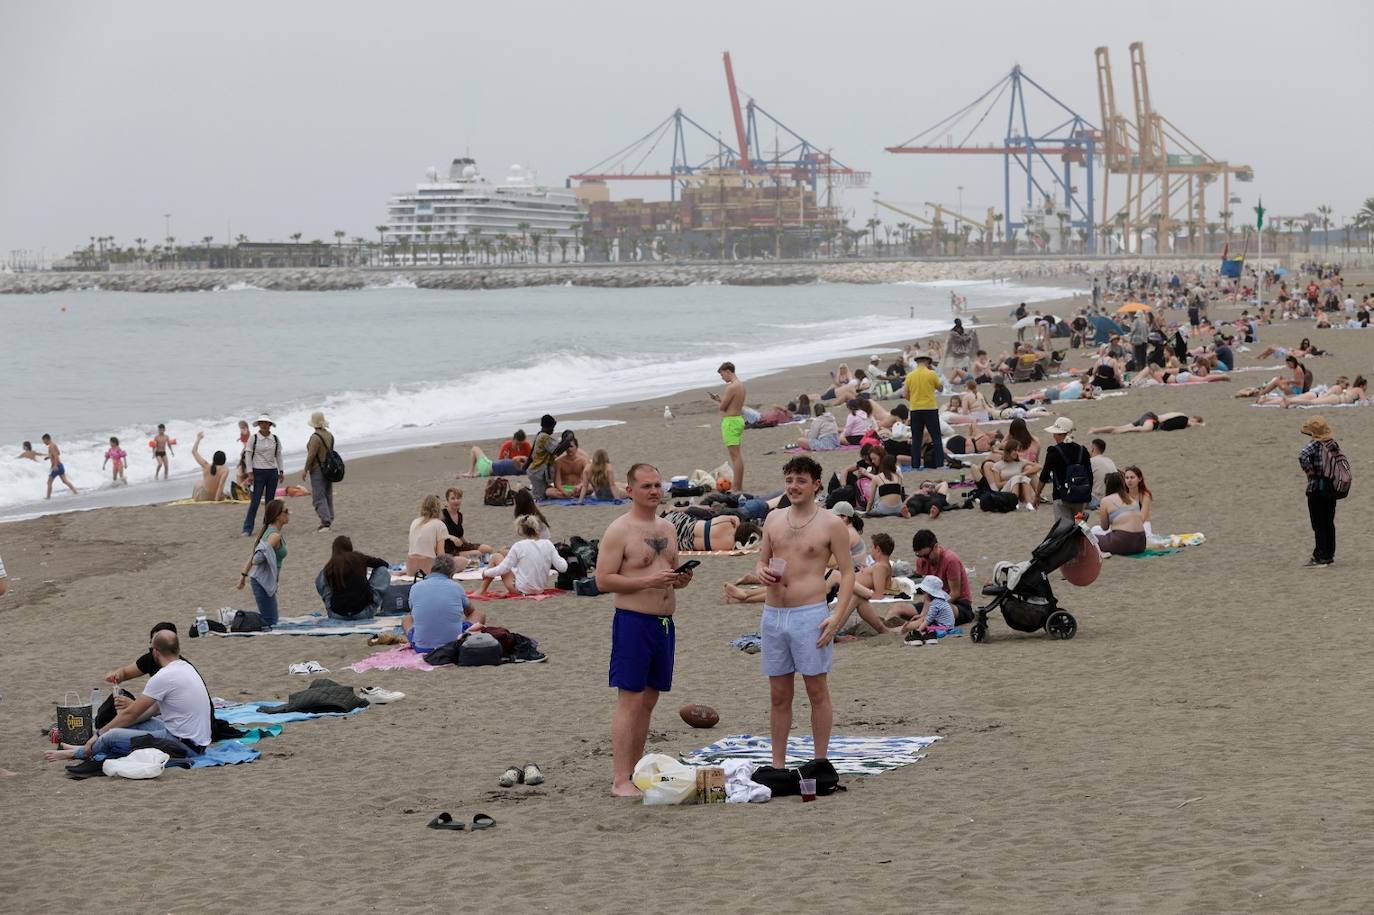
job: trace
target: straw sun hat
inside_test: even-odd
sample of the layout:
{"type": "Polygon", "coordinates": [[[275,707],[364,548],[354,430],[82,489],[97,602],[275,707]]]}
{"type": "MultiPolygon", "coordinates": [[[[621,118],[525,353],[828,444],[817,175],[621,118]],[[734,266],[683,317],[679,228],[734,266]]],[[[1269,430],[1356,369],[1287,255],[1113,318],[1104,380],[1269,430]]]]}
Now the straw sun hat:
{"type": "Polygon", "coordinates": [[[1302,434],[1307,435],[1318,441],[1327,441],[1332,439],[1332,433],[1330,428],[1323,416],[1315,416],[1303,423],[1300,430],[1302,434]]]}

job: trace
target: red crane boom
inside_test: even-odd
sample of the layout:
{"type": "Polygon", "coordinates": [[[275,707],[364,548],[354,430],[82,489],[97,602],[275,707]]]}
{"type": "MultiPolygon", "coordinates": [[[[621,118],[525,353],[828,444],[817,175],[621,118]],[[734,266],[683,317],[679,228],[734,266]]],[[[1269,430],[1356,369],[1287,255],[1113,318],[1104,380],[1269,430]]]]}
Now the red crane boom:
{"type": "Polygon", "coordinates": [[[753,173],[754,170],[750,161],[745,125],[737,91],[730,54],[726,50],[723,55],[724,65],[732,112],[737,134],[738,148],[738,163],[741,169],[747,173],[753,173]]]}

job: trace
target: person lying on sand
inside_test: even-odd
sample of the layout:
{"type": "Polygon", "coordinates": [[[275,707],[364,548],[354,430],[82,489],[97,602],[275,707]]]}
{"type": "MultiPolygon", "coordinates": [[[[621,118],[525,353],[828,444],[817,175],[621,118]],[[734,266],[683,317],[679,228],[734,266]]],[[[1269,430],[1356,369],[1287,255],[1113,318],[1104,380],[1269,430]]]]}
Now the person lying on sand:
{"type": "Polygon", "coordinates": [[[1367,381],[1363,375],[1358,375],[1351,384],[1345,376],[1340,376],[1335,383],[1320,394],[1312,391],[1290,397],[1284,396],[1279,397],[1279,404],[1284,407],[1303,405],[1340,405],[1353,404],[1367,400],[1367,381]]]}
{"type": "Polygon", "coordinates": [[[756,525],[742,523],[736,516],[724,515],[708,520],[699,520],[684,512],[668,511],[661,516],[675,527],[678,550],[713,551],[731,550],[742,544],[747,543],[750,537],[757,536],[760,531],[756,525]]]}
{"type": "Polygon", "coordinates": [[[1189,415],[1179,412],[1170,412],[1162,414],[1147,412],[1132,423],[1125,425],[1095,427],[1089,430],[1089,435],[1104,434],[1122,434],[1138,432],[1165,431],[1176,431],[1192,427],[1200,427],[1204,425],[1202,417],[1189,415]]]}
{"type": "Polygon", "coordinates": [[[500,476],[516,476],[524,474],[526,465],[529,460],[527,456],[515,455],[510,458],[491,460],[479,446],[474,445],[470,449],[470,465],[469,470],[458,475],[459,478],[466,478],[500,476]]]}
{"type": "Polygon", "coordinates": [[[1281,395],[1294,396],[1301,393],[1308,384],[1309,373],[1294,354],[1285,357],[1286,373],[1276,376],[1263,386],[1243,389],[1234,394],[1236,398],[1261,397],[1276,391],[1281,395]]]}

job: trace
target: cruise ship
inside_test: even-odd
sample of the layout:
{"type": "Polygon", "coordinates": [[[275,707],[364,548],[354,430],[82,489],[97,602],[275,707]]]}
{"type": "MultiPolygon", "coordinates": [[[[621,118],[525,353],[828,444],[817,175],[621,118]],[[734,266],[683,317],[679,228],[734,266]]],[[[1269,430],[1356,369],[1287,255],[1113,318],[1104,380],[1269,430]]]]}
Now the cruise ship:
{"type": "Polygon", "coordinates": [[[438,170],[431,168],[414,192],[393,195],[388,207],[388,243],[408,242],[408,253],[393,252],[388,260],[402,259],[414,263],[440,263],[444,256],[437,251],[448,247],[451,261],[454,246],[465,247],[461,242],[491,241],[503,235],[527,245],[530,233],[538,233],[540,253],[548,252],[562,239],[572,239],[586,215],[574,192],[538,186],[534,176],[519,165],[512,165],[504,182],[497,183],[483,176],[472,158],[454,158],[446,180],[440,180],[438,170]]]}

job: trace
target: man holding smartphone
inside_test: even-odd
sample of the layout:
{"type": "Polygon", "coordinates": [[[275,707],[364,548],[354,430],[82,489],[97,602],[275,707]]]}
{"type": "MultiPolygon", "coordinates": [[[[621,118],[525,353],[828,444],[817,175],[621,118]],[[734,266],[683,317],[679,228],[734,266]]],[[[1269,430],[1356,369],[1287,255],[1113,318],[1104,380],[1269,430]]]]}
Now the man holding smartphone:
{"type": "Polygon", "coordinates": [[[672,525],[655,514],[664,494],[659,471],[647,463],[635,463],[627,472],[627,489],[632,503],[629,511],[611,523],[600,541],[596,570],[597,589],[616,595],[608,684],[619,691],[612,726],[613,762],[613,796],[638,797],[640,793],[631,780],[634,764],[642,757],[652,714],[660,693],[670,691],[674,664],[676,591],[691,583],[693,562],[679,567],[676,533],[672,525]]]}

